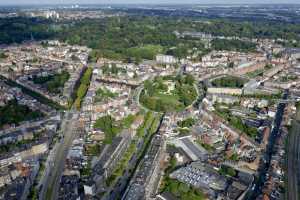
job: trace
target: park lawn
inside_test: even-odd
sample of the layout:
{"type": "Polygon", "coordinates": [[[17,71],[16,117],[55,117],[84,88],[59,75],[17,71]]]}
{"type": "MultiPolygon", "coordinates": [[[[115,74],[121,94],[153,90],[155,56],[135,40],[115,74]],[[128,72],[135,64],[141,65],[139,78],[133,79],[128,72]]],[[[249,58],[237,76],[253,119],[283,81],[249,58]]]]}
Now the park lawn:
{"type": "Polygon", "coordinates": [[[176,105],[181,104],[179,101],[179,97],[177,95],[173,95],[160,93],[157,93],[153,96],[160,99],[165,103],[168,104],[168,103],[176,105]]]}
{"type": "Polygon", "coordinates": [[[184,109],[184,108],[183,104],[179,101],[179,97],[176,95],[164,94],[160,93],[156,93],[153,98],[160,99],[160,101],[161,101],[163,105],[168,105],[169,110],[174,110],[179,111],[183,109],[184,109]]]}
{"type": "Polygon", "coordinates": [[[155,77],[154,81],[146,80],[144,83],[144,89],[141,94],[140,100],[143,105],[149,109],[154,110],[158,112],[163,112],[182,111],[186,107],[192,104],[194,100],[195,100],[197,96],[197,92],[193,85],[194,79],[190,74],[185,76],[177,76],[171,81],[169,77],[165,78],[166,77],[155,77]]]}

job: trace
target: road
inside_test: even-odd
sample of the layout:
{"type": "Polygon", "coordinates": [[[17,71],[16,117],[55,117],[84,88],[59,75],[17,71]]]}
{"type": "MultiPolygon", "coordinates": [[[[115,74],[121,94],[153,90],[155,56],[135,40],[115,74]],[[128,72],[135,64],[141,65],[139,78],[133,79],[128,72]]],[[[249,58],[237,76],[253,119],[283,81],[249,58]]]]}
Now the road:
{"type": "MultiPolygon", "coordinates": [[[[279,103],[277,109],[276,115],[273,123],[273,127],[270,135],[268,144],[265,152],[263,156],[263,159],[259,167],[257,176],[252,186],[252,188],[246,195],[245,199],[248,200],[252,200],[257,198],[262,192],[262,188],[266,180],[266,173],[270,167],[273,150],[274,144],[279,132],[281,125],[286,104],[287,103],[279,103]]],[[[285,100],[288,98],[288,90],[285,90],[282,99],[285,100]]]]}
{"type": "Polygon", "coordinates": [[[299,134],[300,126],[300,108],[298,105],[296,119],[293,120],[292,124],[292,128],[290,132],[289,132],[287,148],[287,178],[286,199],[291,200],[298,200],[299,198],[299,181],[300,159],[300,132],[299,134]]]}
{"type": "Polygon", "coordinates": [[[136,96],[134,98],[138,106],[143,109],[147,112],[150,110],[141,104],[139,99],[142,91],[144,88],[142,84],[141,87],[140,85],[137,89],[136,87],[136,91],[134,95],[136,96]]]}
{"type": "Polygon", "coordinates": [[[53,163],[51,163],[51,171],[48,177],[45,178],[44,184],[40,194],[40,199],[45,200],[43,199],[49,200],[56,199],[58,194],[59,185],[62,174],[64,167],[65,159],[67,155],[69,149],[75,136],[74,131],[75,123],[77,123],[78,115],[77,111],[71,110],[70,111],[66,111],[64,118],[62,122],[61,129],[63,135],[63,139],[59,142],[55,155],[53,157],[53,163]]]}

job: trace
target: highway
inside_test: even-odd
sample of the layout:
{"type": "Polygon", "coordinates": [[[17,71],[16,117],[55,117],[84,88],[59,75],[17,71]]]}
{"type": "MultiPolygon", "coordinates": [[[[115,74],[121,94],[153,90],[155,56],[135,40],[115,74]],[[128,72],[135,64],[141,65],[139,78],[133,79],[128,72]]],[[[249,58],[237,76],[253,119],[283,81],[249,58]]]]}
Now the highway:
{"type": "Polygon", "coordinates": [[[66,111],[64,118],[62,122],[61,129],[63,135],[63,139],[59,142],[54,156],[53,154],[53,163],[51,163],[51,170],[49,174],[45,179],[42,189],[40,193],[40,198],[38,199],[45,200],[52,200],[57,199],[58,192],[59,186],[60,181],[64,167],[65,159],[67,155],[69,149],[75,136],[74,132],[74,128],[78,118],[78,113],[73,110],[69,110],[71,111],[66,111]]]}
{"type": "Polygon", "coordinates": [[[290,132],[289,131],[287,150],[287,178],[286,199],[291,200],[298,200],[299,198],[299,184],[300,156],[300,132],[299,134],[300,126],[300,108],[298,105],[297,110],[297,114],[296,119],[293,120],[292,124],[292,128],[290,132]]]}

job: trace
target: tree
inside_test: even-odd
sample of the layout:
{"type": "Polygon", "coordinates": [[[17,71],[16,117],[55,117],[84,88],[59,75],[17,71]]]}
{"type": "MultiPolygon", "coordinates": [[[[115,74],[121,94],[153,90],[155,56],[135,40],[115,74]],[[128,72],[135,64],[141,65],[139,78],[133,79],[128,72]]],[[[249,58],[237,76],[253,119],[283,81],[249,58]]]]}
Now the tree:
{"type": "Polygon", "coordinates": [[[77,92],[77,97],[82,98],[85,96],[87,89],[88,86],[84,84],[81,84],[78,89],[77,92]]]}
{"type": "Polygon", "coordinates": [[[115,121],[110,115],[106,115],[106,116],[101,117],[95,121],[94,128],[98,128],[102,130],[105,134],[105,142],[107,143],[111,143],[113,139],[117,134],[119,131],[119,127],[115,126],[115,121]]]}
{"type": "Polygon", "coordinates": [[[1,127],[6,124],[17,124],[23,121],[27,121],[40,118],[44,116],[44,114],[38,111],[34,111],[29,108],[28,106],[24,105],[20,105],[16,99],[15,99],[8,101],[8,103],[4,106],[0,107],[0,127],[1,127]]]}
{"type": "Polygon", "coordinates": [[[146,92],[147,95],[149,96],[153,96],[154,92],[155,92],[155,88],[153,86],[152,82],[150,80],[146,80],[144,83],[144,88],[146,92]]]}
{"type": "Polygon", "coordinates": [[[190,74],[187,74],[185,77],[185,83],[189,85],[193,85],[195,81],[194,77],[190,74]]]}
{"type": "Polygon", "coordinates": [[[79,110],[81,106],[81,99],[79,98],[77,98],[74,103],[74,106],[79,110]]]}
{"type": "Polygon", "coordinates": [[[77,89],[76,95],[75,106],[78,108],[76,109],[80,109],[81,103],[82,100],[84,96],[85,96],[89,86],[91,77],[92,75],[92,68],[90,67],[88,67],[84,73],[80,80],[80,84],[78,88],[77,89]]]}
{"type": "Polygon", "coordinates": [[[252,52],[256,50],[256,45],[255,43],[238,40],[217,39],[216,39],[212,40],[212,48],[216,50],[222,50],[235,51],[252,52]]]}
{"type": "Polygon", "coordinates": [[[179,126],[183,128],[185,127],[189,127],[188,128],[192,126],[196,123],[195,119],[191,118],[188,118],[182,121],[178,121],[177,124],[179,126]]]}

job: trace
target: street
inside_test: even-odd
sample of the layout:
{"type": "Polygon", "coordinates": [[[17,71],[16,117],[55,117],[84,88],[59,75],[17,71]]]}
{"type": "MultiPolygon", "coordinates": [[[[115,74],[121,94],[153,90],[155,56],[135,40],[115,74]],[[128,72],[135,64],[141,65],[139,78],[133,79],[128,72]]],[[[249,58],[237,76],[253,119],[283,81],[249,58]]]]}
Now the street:
{"type": "MultiPolygon", "coordinates": [[[[277,109],[276,115],[273,123],[273,127],[270,135],[268,144],[259,168],[258,171],[256,179],[253,183],[252,185],[252,189],[248,192],[245,198],[245,199],[249,200],[256,199],[261,193],[261,191],[262,187],[266,180],[266,173],[268,170],[270,166],[272,155],[274,144],[279,132],[281,124],[283,117],[284,111],[286,104],[287,103],[279,103],[277,109]]],[[[282,99],[285,100],[288,98],[288,90],[285,90],[282,99]]]]}
{"type": "Polygon", "coordinates": [[[69,149],[75,136],[75,134],[73,134],[74,127],[77,121],[78,115],[75,111],[71,110],[70,111],[66,111],[64,118],[62,122],[61,130],[63,135],[63,140],[59,141],[57,149],[55,153],[55,155],[53,155],[53,162],[50,167],[51,167],[51,170],[48,176],[49,177],[45,177],[44,185],[40,194],[40,199],[44,200],[45,199],[49,200],[57,198],[60,180],[64,167],[65,159],[67,155],[69,149]]]}

